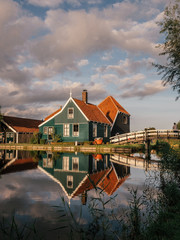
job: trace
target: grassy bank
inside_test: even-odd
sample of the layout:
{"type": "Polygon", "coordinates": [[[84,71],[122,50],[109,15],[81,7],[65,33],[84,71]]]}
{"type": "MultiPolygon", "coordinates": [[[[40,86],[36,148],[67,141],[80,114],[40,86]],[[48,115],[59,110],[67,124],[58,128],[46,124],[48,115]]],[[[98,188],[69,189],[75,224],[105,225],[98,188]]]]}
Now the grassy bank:
{"type": "Polygon", "coordinates": [[[106,153],[125,152],[134,152],[143,151],[144,147],[144,145],[138,144],[116,145],[112,144],[92,145],[91,143],[86,142],[75,146],[74,142],[72,143],[63,143],[43,144],[16,144],[12,143],[8,144],[0,144],[0,149],[4,149],[21,150],[25,150],[30,151],[35,150],[46,151],[73,152],[89,152],[106,153]]]}

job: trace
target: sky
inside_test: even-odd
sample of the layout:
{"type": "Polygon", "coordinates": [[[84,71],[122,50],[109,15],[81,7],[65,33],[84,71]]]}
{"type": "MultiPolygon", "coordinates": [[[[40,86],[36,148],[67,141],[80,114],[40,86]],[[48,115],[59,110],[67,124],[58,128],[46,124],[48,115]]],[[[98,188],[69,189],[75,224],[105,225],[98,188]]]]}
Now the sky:
{"type": "Polygon", "coordinates": [[[5,115],[38,119],[43,119],[50,114],[65,104],[72,91],[72,97],[81,99],[81,93],[85,88],[88,92],[89,103],[98,104],[109,95],[114,97],[131,115],[131,122],[130,127],[131,131],[142,130],[146,127],[154,127],[158,129],[171,129],[174,122],[180,121],[180,100],[175,101],[177,93],[172,90],[170,86],[163,86],[161,78],[152,64],[157,62],[162,64],[166,63],[166,57],[159,56],[160,50],[157,45],[163,42],[164,36],[159,33],[160,29],[157,23],[163,19],[164,8],[169,4],[170,0],[56,0],[0,0],[0,99],[1,111],[5,115]]]}

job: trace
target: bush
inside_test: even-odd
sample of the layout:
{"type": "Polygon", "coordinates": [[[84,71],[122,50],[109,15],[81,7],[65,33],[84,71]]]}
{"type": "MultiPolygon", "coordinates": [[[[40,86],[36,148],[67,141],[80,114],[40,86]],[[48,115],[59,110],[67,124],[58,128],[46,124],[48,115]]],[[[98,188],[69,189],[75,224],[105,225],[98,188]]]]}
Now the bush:
{"type": "Polygon", "coordinates": [[[40,144],[46,144],[47,140],[45,139],[40,139],[40,144]]]}

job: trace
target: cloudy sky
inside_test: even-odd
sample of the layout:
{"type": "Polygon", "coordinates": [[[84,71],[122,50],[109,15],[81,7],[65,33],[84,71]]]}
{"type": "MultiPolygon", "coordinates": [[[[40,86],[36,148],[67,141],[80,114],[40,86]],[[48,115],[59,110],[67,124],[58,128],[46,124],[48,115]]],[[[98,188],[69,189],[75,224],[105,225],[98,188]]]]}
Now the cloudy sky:
{"type": "Polygon", "coordinates": [[[71,88],[73,97],[81,99],[81,91],[87,88],[89,96],[89,102],[96,104],[100,103],[107,95],[112,95],[131,115],[131,130],[140,130],[146,127],[167,128],[172,128],[173,122],[180,121],[180,106],[179,101],[175,101],[176,93],[168,86],[164,87],[161,83],[161,77],[152,66],[152,62],[165,63],[165,58],[159,57],[159,49],[155,47],[164,40],[159,33],[158,21],[162,20],[164,8],[170,0],[52,0],[0,0],[0,104],[5,115],[42,119],[53,112],[67,101],[71,88]]]}

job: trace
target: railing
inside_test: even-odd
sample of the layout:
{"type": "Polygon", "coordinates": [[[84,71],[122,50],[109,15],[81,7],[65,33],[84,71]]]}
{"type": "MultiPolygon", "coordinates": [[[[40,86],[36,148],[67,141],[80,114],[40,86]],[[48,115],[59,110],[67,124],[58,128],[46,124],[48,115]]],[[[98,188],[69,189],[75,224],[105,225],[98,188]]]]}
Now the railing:
{"type": "Polygon", "coordinates": [[[110,140],[111,143],[121,143],[134,142],[138,142],[145,141],[149,139],[169,138],[173,138],[177,139],[180,138],[180,130],[144,130],[146,131],[129,132],[131,133],[122,134],[111,137],[110,140]]]}

